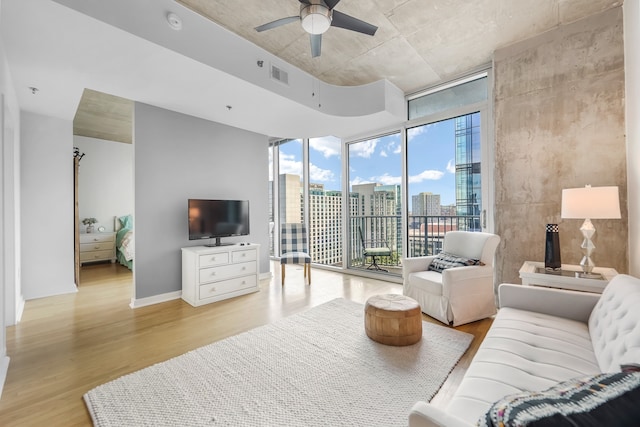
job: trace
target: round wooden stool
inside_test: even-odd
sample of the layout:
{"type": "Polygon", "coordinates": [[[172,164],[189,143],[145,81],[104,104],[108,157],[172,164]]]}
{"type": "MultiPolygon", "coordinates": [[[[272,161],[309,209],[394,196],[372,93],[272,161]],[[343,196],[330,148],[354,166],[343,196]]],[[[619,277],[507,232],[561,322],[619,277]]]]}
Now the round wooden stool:
{"type": "Polygon", "coordinates": [[[367,336],[377,342],[388,345],[397,346],[404,346],[416,343],[422,338],[422,320],[421,309],[417,301],[407,296],[395,294],[386,294],[370,297],[367,301],[365,307],[365,328],[367,336]]]}

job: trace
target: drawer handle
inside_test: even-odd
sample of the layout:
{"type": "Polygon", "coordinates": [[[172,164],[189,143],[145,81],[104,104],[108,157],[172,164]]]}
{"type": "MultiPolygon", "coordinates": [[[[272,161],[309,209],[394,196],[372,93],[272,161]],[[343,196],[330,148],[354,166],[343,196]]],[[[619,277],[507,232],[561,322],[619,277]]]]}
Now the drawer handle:
{"type": "Polygon", "coordinates": [[[209,275],[214,276],[216,275],[216,272],[210,272],[212,273],[209,275]]]}
{"type": "Polygon", "coordinates": [[[210,293],[216,292],[216,288],[214,287],[210,289],[210,293]]]}
{"type": "Polygon", "coordinates": [[[244,253],[243,252],[242,257],[246,257],[246,253],[244,253]]]}
{"type": "Polygon", "coordinates": [[[97,242],[100,240],[96,238],[92,239],[96,242],[97,242]]]}
{"type": "Polygon", "coordinates": [[[242,268],[242,271],[246,270],[246,268],[244,265],[242,268]]]}
{"type": "Polygon", "coordinates": [[[94,246],[94,249],[99,249],[100,247],[101,246],[98,245],[94,246]]]}

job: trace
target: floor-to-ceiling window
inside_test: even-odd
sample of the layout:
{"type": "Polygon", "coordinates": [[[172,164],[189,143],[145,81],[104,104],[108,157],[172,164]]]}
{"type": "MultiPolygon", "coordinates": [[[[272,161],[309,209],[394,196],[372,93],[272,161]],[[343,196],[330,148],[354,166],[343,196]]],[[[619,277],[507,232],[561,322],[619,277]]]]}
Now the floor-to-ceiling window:
{"type": "Polygon", "coordinates": [[[318,138],[310,138],[308,142],[309,148],[309,238],[311,256],[314,263],[333,266],[342,266],[343,259],[342,188],[342,141],[338,138],[329,136],[318,138]]]}
{"type": "Polygon", "coordinates": [[[486,74],[479,74],[452,85],[434,89],[409,100],[409,124],[406,131],[407,197],[407,224],[406,228],[408,256],[432,255],[441,252],[444,233],[453,230],[481,231],[486,225],[486,212],[488,208],[482,201],[487,198],[491,171],[482,161],[489,156],[487,144],[487,116],[488,78],[486,74]]]}
{"type": "Polygon", "coordinates": [[[401,224],[402,184],[402,136],[399,131],[369,139],[350,143],[348,147],[348,166],[349,206],[348,213],[349,225],[348,242],[350,249],[349,268],[365,268],[378,272],[385,270],[391,273],[399,274],[399,260],[402,256],[403,248],[403,236],[401,224]],[[376,262],[380,269],[372,267],[373,258],[365,259],[364,246],[373,247],[388,247],[391,251],[391,255],[377,257],[376,262]]]}
{"type": "Polygon", "coordinates": [[[440,251],[444,233],[450,230],[492,231],[489,184],[492,180],[490,141],[488,94],[490,82],[487,71],[408,97],[408,120],[395,130],[361,139],[344,142],[334,137],[274,141],[270,149],[270,178],[271,182],[270,215],[272,238],[272,256],[278,256],[279,223],[302,222],[308,223],[310,250],[314,264],[380,272],[371,266],[372,259],[363,255],[364,242],[390,247],[391,255],[378,257],[377,264],[388,274],[401,276],[401,257],[433,254],[440,251]]]}

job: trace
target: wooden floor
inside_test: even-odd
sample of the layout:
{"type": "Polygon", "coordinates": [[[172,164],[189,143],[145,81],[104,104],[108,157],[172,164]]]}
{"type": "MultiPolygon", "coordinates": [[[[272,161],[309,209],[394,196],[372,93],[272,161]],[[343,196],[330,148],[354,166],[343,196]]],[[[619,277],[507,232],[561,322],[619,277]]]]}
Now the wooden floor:
{"type": "MultiPolygon", "coordinates": [[[[288,265],[285,287],[280,286],[279,266],[272,265],[273,279],[261,281],[259,292],[196,308],[180,300],[134,309],[130,308],[132,274],[124,267],[113,263],[82,267],[79,293],[27,301],[21,323],[7,329],[7,349],[10,360],[8,375],[0,402],[0,426],[76,426],[92,425],[82,398],[83,394],[94,387],[121,376],[221,339],[302,311],[339,297],[363,303],[372,295],[384,293],[402,293],[401,285],[313,268],[313,285],[305,286],[301,267],[288,265]]],[[[490,318],[456,328],[476,335],[474,341],[432,402],[439,406],[445,406],[449,397],[453,393],[491,323],[490,318]]],[[[425,320],[436,322],[423,315],[425,320]]]]}

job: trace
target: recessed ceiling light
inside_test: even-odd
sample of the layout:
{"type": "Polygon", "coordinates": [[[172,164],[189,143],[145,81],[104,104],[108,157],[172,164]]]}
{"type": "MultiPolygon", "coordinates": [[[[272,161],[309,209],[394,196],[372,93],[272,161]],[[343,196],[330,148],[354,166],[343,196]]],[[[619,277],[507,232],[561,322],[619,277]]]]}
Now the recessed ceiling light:
{"type": "Polygon", "coordinates": [[[171,12],[167,14],[167,21],[170,27],[175,30],[181,30],[182,26],[182,21],[180,17],[174,13],[171,12]]]}

